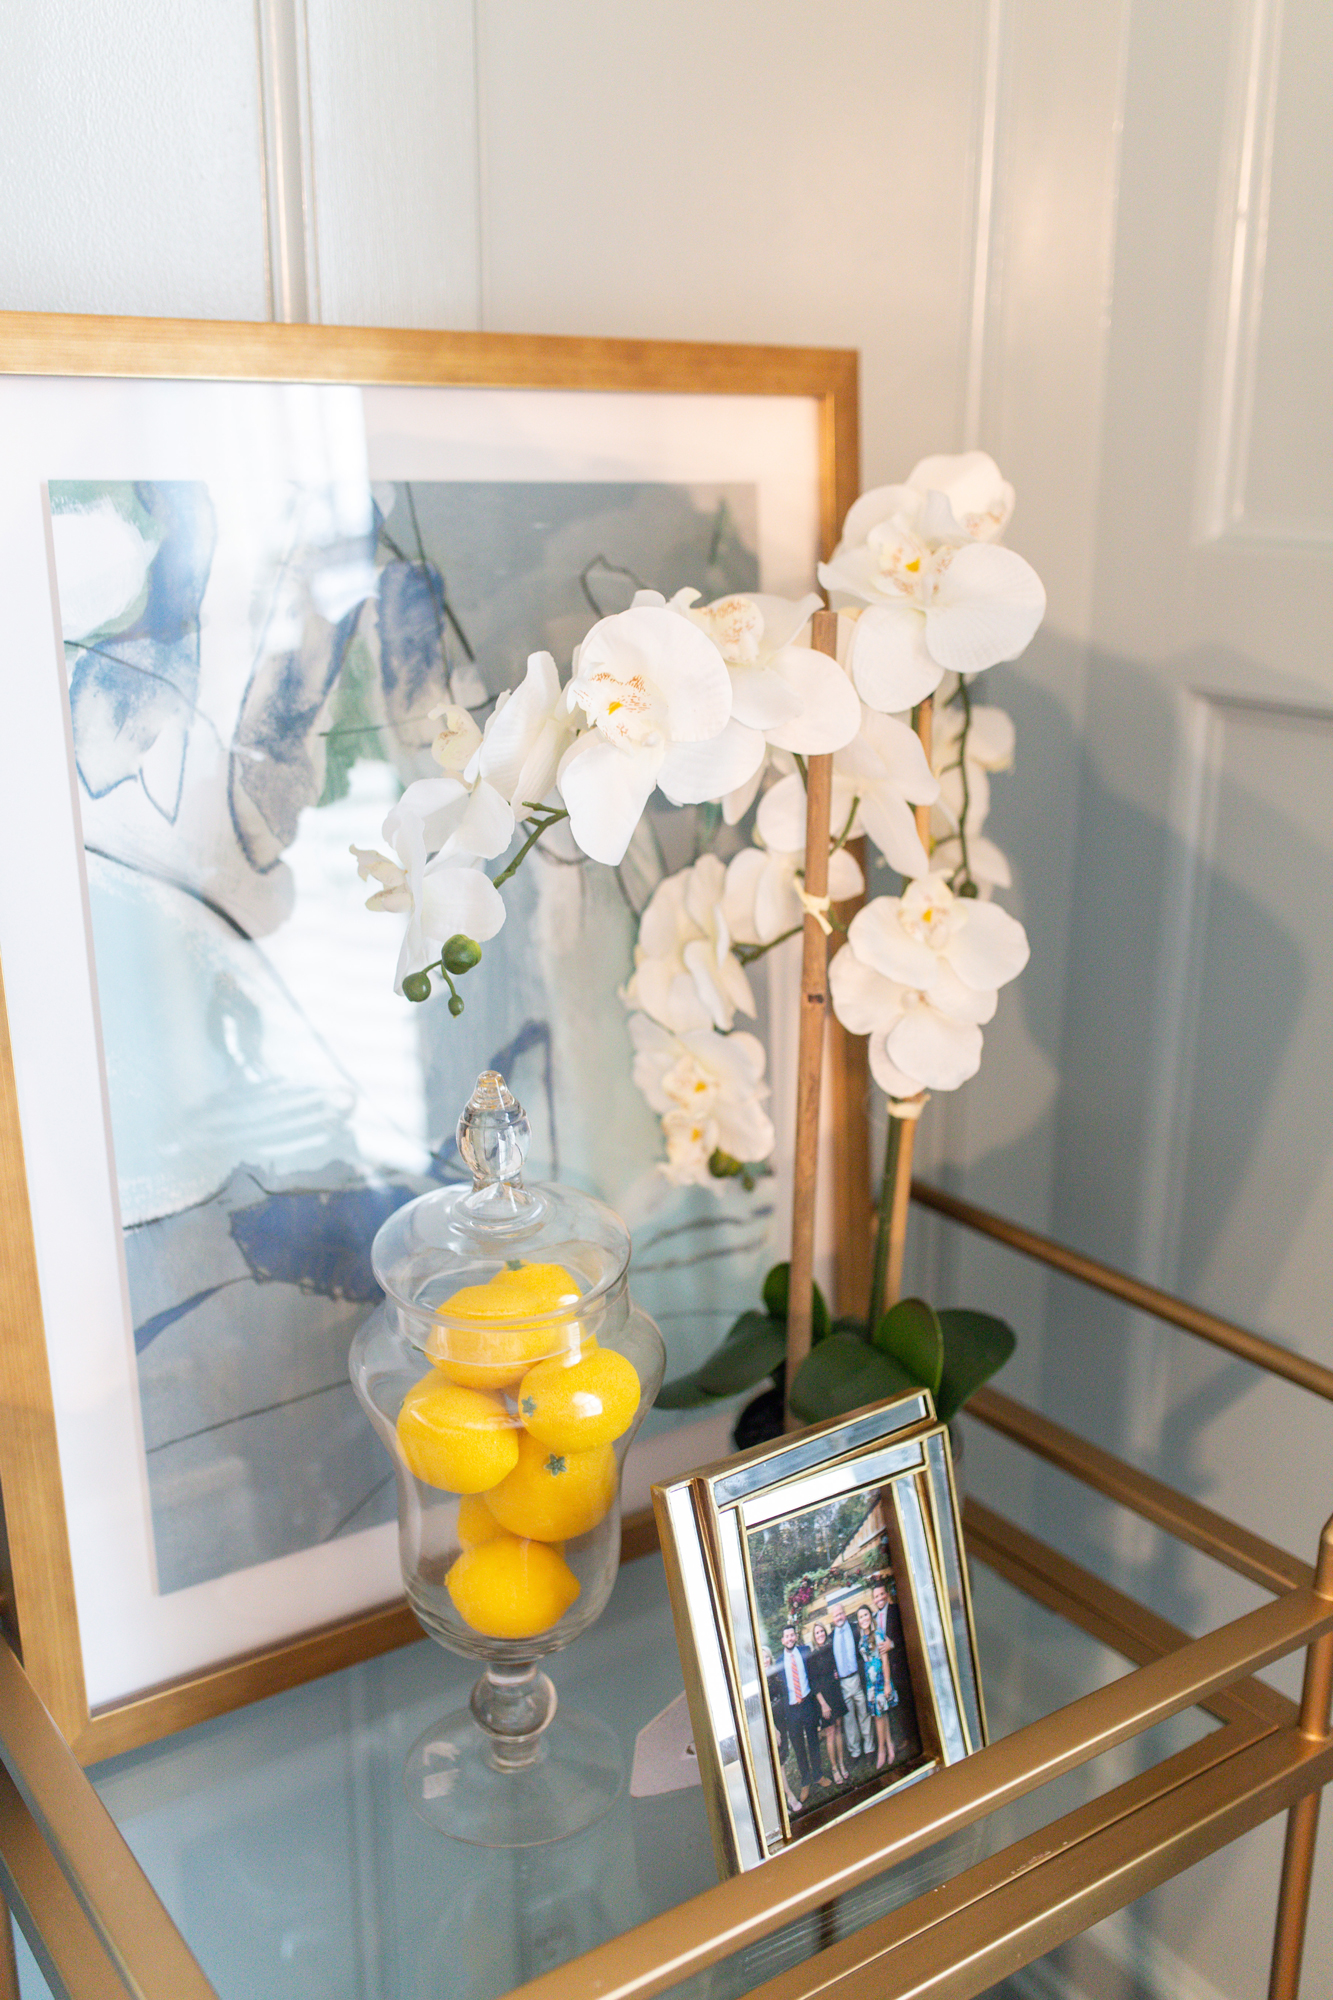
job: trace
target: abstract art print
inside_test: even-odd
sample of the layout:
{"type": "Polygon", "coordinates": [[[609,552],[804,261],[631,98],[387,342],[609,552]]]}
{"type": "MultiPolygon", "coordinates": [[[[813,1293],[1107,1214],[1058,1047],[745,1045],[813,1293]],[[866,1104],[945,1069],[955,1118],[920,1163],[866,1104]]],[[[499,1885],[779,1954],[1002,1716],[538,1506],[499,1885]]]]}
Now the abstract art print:
{"type": "MultiPolygon", "coordinates": [[[[654,810],[617,870],[593,868],[555,834],[510,886],[510,918],[460,1019],[438,997],[413,1008],[391,990],[398,929],[371,914],[350,848],[372,846],[405,785],[433,773],[434,710],[453,703],[482,723],[540,645],[562,665],[595,619],[627,606],[637,588],[799,589],[836,509],[828,478],[830,410],[845,358],[808,357],[809,389],[748,387],[742,350],[726,350],[731,393],[689,391],[687,360],[604,345],[605,390],[590,384],[586,343],[503,366],[533,379],[478,387],[466,379],[486,343],[449,357],[439,336],[403,380],[402,337],[301,332],[253,329],[262,356],[227,366],[218,329],[174,332],[210,355],[209,370],[134,367],[0,376],[12,452],[0,485],[0,562],[15,615],[15,706],[3,812],[11,852],[44,839],[42,869],[10,871],[0,922],[40,1304],[34,1364],[47,1378],[76,1633],[52,1637],[91,1712],[396,1599],[393,1493],[346,1379],[349,1340],[379,1299],[368,1256],[375,1229],[402,1201],[460,1175],[453,1126],[481,1068],[502,1068],[533,1119],[532,1175],[569,1181],[613,1204],[633,1228],[635,1293],[664,1328],[676,1373],[707,1355],[783,1246],[783,1174],[711,1192],[666,1181],[658,1122],[633,1084],[624,1002],[638,916],[656,885],[713,833],[704,808],[654,810]],[[377,343],[395,349],[376,380],[377,343]]],[[[654,1418],[655,1466],[677,1428],[688,1464],[688,1421],[654,1418]]]]}
{"type": "Polygon", "coordinates": [[[648,1286],[682,1338],[708,1334],[741,1302],[769,1243],[767,1200],[738,1204],[666,1189],[652,1173],[658,1137],[635,1089],[616,990],[630,970],[633,916],[660,869],[650,840],[610,889],[567,848],[523,878],[526,906],[494,946],[504,968],[458,1022],[439,1001],[418,1013],[381,988],[387,938],[363,917],[349,847],[370,837],[407,782],[431,774],[432,711],[453,700],[481,718],[518,673],[517,630],[567,654],[589,623],[643,578],[670,590],[701,576],[710,596],[758,585],[754,488],[572,483],[382,482],[321,487],[244,482],[49,482],[51,519],[159,1589],[171,1592],[393,1518],[393,1492],[347,1384],[347,1343],[379,1296],[369,1263],[370,1238],[396,1204],[459,1172],[451,1129],[479,1068],[511,1076],[536,1119],[535,1175],[569,1174],[644,1217],[637,1265],[672,1241],[704,1253],[688,1306],[663,1283],[648,1286]]]}

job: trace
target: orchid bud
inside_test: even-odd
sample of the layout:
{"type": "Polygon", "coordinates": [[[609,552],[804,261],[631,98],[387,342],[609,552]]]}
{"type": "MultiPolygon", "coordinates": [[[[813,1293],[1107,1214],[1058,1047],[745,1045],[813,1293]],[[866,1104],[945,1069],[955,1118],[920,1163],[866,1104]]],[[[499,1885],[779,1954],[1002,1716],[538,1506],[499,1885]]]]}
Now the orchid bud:
{"type": "Polygon", "coordinates": [[[474,968],[482,959],[482,949],[476,941],[461,932],[450,937],[443,946],[442,958],[445,969],[451,974],[460,975],[474,968]]]}

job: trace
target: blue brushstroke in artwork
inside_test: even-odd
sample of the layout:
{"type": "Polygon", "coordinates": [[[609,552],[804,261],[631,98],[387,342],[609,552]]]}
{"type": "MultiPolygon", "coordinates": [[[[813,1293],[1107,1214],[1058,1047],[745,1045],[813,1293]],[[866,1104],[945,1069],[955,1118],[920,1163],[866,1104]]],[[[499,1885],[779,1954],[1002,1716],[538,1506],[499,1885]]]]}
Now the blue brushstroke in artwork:
{"type": "Polygon", "coordinates": [[[134,1328],[135,1353],[142,1353],[155,1338],[184,1316],[188,1314],[235,1280],[227,1280],[222,1283],[209,1286],[152,1316],[134,1328]]]}
{"type": "Polygon", "coordinates": [[[278,1281],[343,1302],[374,1304],[383,1296],[372,1269],[370,1247],[374,1234],[385,1220],[420,1190],[411,1186],[375,1184],[340,1190],[285,1190],[231,1215],[230,1232],[257,1281],[278,1281]]]}
{"type": "Polygon", "coordinates": [[[342,668],[363,609],[359,602],[334,625],[313,616],[306,621],[300,649],[263,658],[251,677],[235,732],[230,758],[229,803],[235,836],[252,868],[265,874],[278,865],[298,834],[301,810],[318,803],[323,783],[322,764],[312,754],[312,742],[319,719],[342,668]]]}
{"type": "MultiPolygon", "coordinates": [[[[76,762],[81,780],[94,799],[143,774],[143,763],[168,730],[175,729],[179,744],[170,756],[156,759],[153,777],[143,788],[159,812],[173,824],[179,807],[186,748],[197,696],[200,655],[199,613],[216,543],[216,519],[208,491],[202,482],[138,482],[131,488],[139,530],[159,540],[145,579],[145,606],[131,624],[91,634],[81,641],[69,686],[76,762]]],[[[52,504],[77,499],[83,489],[74,482],[52,482],[52,504]]]]}
{"type": "Polygon", "coordinates": [[[395,723],[416,717],[421,708],[438,699],[438,691],[446,671],[443,644],[444,586],[441,574],[433,564],[397,561],[386,564],[380,572],[379,621],[382,684],[387,717],[395,723]]]}

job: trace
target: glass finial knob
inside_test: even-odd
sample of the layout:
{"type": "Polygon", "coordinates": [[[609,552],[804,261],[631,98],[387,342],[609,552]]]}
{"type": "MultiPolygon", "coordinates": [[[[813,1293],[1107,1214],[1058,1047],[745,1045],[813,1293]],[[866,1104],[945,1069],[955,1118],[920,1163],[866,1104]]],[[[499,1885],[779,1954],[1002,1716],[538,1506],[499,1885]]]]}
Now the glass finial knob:
{"type": "Polygon", "coordinates": [[[474,1196],[499,1184],[520,1190],[523,1164],[532,1137],[529,1118],[496,1070],[480,1073],[474,1091],[458,1122],[457,1135],[460,1155],[474,1177],[474,1196]]]}

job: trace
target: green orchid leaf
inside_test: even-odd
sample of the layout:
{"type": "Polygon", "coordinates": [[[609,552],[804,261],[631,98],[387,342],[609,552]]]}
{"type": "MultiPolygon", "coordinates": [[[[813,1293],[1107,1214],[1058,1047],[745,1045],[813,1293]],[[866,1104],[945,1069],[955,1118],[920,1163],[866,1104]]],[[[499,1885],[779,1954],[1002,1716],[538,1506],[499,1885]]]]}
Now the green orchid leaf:
{"type": "Polygon", "coordinates": [[[703,1390],[698,1384],[698,1371],[662,1385],[655,1400],[654,1408],[676,1410],[694,1409],[715,1403],[719,1398],[703,1390]]]}
{"type": "Polygon", "coordinates": [[[940,1389],[936,1398],[938,1417],[947,1423],[975,1391],[1011,1358],[1017,1342],[1013,1330],[998,1317],[969,1309],[945,1309],[938,1316],[943,1336],[944,1360],[940,1389]]]}
{"type": "Polygon", "coordinates": [[[791,1386],[791,1406],[804,1421],[811,1422],[837,1415],[917,1387],[898,1362],[852,1332],[831,1333],[805,1358],[791,1386]]]}
{"type": "MultiPolygon", "coordinates": [[[[762,1295],[765,1308],[771,1318],[785,1323],[789,1309],[790,1263],[782,1263],[771,1268],[764,1281],[762,1295]]],[[[813,1288],[812,1331],[812,1345],[822,1342],[833,1329],[828,1306],[817,1284],[813,1288]]]]}
{"type": "Polygon", "coordinates": [[[756,1326],[740,1338],[727,1340],[699,1369],[696,1377],[699,1387],[710,1397],[723,1397],[738,1393],[763,1380],[786,1357],[785,1330],[772,1321],[755,1314],[756,1326]]]}
{"type": "Polygon", "coordinates": [[[945,1346],[940,1321],[932,1307],[920,1298],[908,1298],[897,1302],[882,1317],[872,1336],[874,1347],[898,1362],[915,1384],[928,1388],[938,1400],[944,1370],[945,1346]]]}
{"type": "Polygon", "coordinates": [[[785,1321],[788,1310],[790,1263],[780,1263],[771,1268],[764,1279],[762,1290],[763,1303],[766,1311],[771,1318],[785,1321]]]}
{"type": "Polygon", "coordinates": [[[728,1345],[737,1341],[752,1337],[761,1329],[770,1330],[775,1322],[764,1313],[751,1309],[739,1315],[725,1336],[724,1345],[728,1345]]]}

